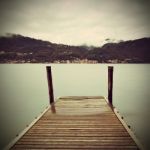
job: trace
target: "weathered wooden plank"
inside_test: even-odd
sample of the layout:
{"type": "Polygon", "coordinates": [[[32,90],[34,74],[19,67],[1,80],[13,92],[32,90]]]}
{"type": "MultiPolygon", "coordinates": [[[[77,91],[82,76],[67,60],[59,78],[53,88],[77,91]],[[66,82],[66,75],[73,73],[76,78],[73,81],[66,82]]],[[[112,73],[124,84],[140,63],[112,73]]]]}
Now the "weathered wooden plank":
{"type": "Polygon", "coordinates": [[[95,132],[90,131],[92,132],[88,132],[84,131],[86,132],[83,131],[83,132],[79,134],[75,133],[79,131],[71,132],[72,131],[67,132],[69,131],[65,132],[67,131],[62,132],[58,132],[54,131],[45,133],[41,132],[31,132],[33,131],[30,132],[26,135],[32,135],[30,136],[35,135],[39,135],[48,136],[46,135],[53,136],[91,136],[89,135],[96,136],[112,136],[112,138],[114,134],[114,138],[116,136],[127,136],[129,135],[125,132],[122,132],[122,131],[115,133],[117,132],[113,132],[107,131],[105,133],[99,132],[93,131],[95,132]],[[100,134],[102,135],[97,135],[100,134]]]}
{"type": "Polygon", "coordinates": [[[79,139],[83,140],[84,139],[96,139],[101,141],[103,140],[110,141],[108,140],[119,141],[132,141],[131,137],[130,136],[122,137],[123,136],[117,137],[113,137],[109,136],[111,137],[107,136],[109,137],[103,136],[92,136],[94,135],[90,136],[92,135],[86,136],[65,136],[67,137],[61,136],[55,136],[51,137],[53,136],[48,136],[48,138],[43,136],[40,137],[42,138],[39,138],[40,134],[39,136],[35,135],[36,136],[32,135],[25,135],[24,137],[19,140],[23,141],[21,140],[27,140],[31,139],[35,140],[33,139],[38,140],[48,140],[53,139],[51,140],[60,139],[66,140],[71,139],[81,140],[79,139]]]}
{"type": "Polygon", "coordinates": [[[109,142],[100,142],[96,140],[84,140],[76,141],[78,140],[74,141],[73,140],[71,141],[72,140],[65,141],[61,141],[57,140],[53,141],[44,141],[40,140],[42,141],[20,141],[16,144],[19,145],[29,145],[27,144],[32,145],[30,144],[35,145],[58,145],[58,144],[61,145],[70,145],[74,146],[72,145],[76,146],[81,145],[83,146],[88,143],[89,145],[98,146],[117,146],[115,147],[120,146],[127,146],[129,143],[129,146],[136,146],[135,143],[131,142],[113,142],[115,141],[109,142]]]}
{"type": "Polygon", "coordinates": [[[104,100],[104,97],[102,96],[66,96],[58,98],[62,100],[68,100],[66,99],[73,100],[78,100],[87,99],[85,100],[89,99],[93,99],[96,100],[94,99],[102,100],[100,99],[104,100]]]}
{"type": "Polygon", "coordinates": [[[118,119],[112,110],[103,97],[91,97],[87,96],[81,97],[73,96],[75,97],[64,97],[59,99],[53,106],[55,109],[55,114],[52,110],[47,111],[39,121],[10,149],[87,149],[85,150],[92,149],[90,150],[96,149],[103,150],[107,149],[112,150],[129,150],[133,150],[138,149],[137,145],[130,136],[127,131],[118,119]]]}
{"type": "Polygon", "coordinates": [[[69,144],[63,145],[65,144],[60,144],[56,143],[58,144],[40,144],[42,145],[38,144],[40,145],[36,144],[35,145],[31,144],[27,144],[23,145],[24,144],[19,145],[15,145],[14,148],[16,148],[23,149],[21,148],[28,149],[32,149],[30,148],[39,149],[44,149],[42,148],[51,149],[62,149],[60,148],[67,149],[83,149],[81,148],[88,149],[102,149],[100,150],[107,149],[112,149],[116,150],[117,149],[121,150],[121,149],[123,150],[124,148],[127,149],[133,150],[137,150],[137,146],[131,145],[116,146],[112,145],[87,145],[88,144],[81,145],[77,144],[79,145],[73,145],[69,144]]]}

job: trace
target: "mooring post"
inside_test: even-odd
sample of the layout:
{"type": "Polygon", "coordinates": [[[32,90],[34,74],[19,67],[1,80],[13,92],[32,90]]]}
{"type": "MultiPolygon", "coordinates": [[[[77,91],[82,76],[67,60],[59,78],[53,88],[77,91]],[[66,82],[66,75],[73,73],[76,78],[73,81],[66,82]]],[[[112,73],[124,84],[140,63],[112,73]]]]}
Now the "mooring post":
{"type": "Polygon", "coordinates": [[[53,87],[52,78],[51,66],[46,66],[47,74],[48,85],[49,93],[49,101],[51,105],[54,101],[53,87]]]}
{"type": "Polygon", "coordinates": [[[113,66],[108,66],[108,99],[111,106],[113,106],[113,66]]]}

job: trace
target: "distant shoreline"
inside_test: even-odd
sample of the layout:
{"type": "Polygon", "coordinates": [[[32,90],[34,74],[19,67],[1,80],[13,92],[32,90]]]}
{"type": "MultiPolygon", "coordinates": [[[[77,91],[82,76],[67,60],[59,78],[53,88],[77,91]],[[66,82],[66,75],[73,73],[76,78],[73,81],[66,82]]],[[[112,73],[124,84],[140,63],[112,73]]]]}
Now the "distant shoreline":
{"type": "Polygon", "coordinates": [[[80,64],[85,63],[89,64],[104,63],[111,63],[115,64],[122,63],[150,63],[150,38],[143,38],[130,41],[123,41],[116,43],[107,43],[100,47],[79,46],[73,46],[53,43],[46,41],[35,39],[29,37],[25,37],[21,35],[11,35],[13,36],[5,37],[0,37],[0,63],[58,63],[56,64],[63,63],[75,63],[80,64]]]}

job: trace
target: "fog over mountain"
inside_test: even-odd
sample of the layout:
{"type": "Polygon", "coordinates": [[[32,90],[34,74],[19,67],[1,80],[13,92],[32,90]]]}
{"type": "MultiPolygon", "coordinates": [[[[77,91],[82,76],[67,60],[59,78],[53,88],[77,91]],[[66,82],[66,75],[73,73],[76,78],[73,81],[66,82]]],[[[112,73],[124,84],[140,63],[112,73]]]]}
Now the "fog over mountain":
{"type": "Polygon", "coordinates": [[[68,62],[73,63],[150,63],[150,38],[145,38],[127,41],[121,41],[117,43],[111,43],[109,42],[99,47],[89,46],[84,45],[78,46],[74,46],[62,44],[58,44],[50,42],[23,36],[21,35],[13,34],[9,34],[6,36],[1,36],[0,39],[0,62],[3,63],[58,63],[64,63],[68,62]]]}

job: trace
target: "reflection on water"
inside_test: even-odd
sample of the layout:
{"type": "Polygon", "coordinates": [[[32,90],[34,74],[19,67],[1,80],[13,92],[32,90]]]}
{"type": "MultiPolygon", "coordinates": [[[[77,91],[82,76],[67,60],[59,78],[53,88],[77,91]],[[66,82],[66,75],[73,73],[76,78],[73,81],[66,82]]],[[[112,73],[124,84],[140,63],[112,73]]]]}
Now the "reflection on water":
{"type": "MultiPolygon", "coordinates": [[[[0,64],[0,103],[1,101],[0,110],[0,117],[1,121],[0,132],[0,148],[4,147],[7,144],[21,131],[37,116],[42,112],[49,103],[48,90],[45,64],[0,64]]],[[[124,116],[125,120],[131,127],[136,134],[136,135],[147,149],[150,149],[150,145],[148,140],[150,139],[149,122],[150,117],[149,112],[150,100],[149,102],[150,94],[150,84],[150,68],[148,64],[114,64],[114,90],[113,94],[114,98],[114,104],[123,116],[124,116]]],[[[108,64],[78,64],[68,64],[70,65],[62,64],[57,65],[53,64],[52,66],[52,70],[54,89],[54,94],[55,98],[62,96],[97,96],[101,95],[107,97],[107,70],[108,64]]],[[[51,106],[54,114],[56,111],[54,107],[55,106],[51,106]]]]}

